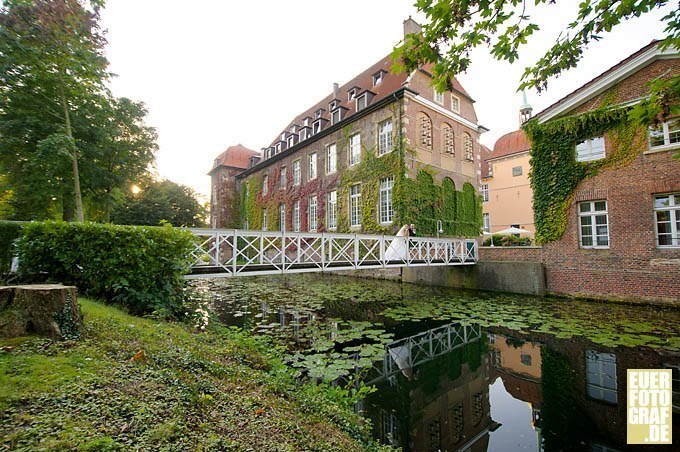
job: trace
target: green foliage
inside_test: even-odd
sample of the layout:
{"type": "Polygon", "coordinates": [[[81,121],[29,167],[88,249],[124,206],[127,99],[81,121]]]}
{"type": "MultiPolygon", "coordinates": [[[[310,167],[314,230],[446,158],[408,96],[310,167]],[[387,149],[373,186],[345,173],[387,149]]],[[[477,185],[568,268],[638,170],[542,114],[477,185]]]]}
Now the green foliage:
{"type": "Polygon", "coordinates": [[[14,241],[20,236],[21,226],[19,223],[0,221],[0,275],[8,272],[10,268],[12,256],[14,255],[14,241]]]}
{"type": "Polygon", "coordinates": [[[489,246],[493,243],[494,246],[528,246],[532,245],[532,240],[528,237],[517,237],[513,235],[493,235],[492,238],[488,238],[483,241],[483,246],[489,246]]]}
{"type": "Polygon", "coordinates": [[[139,194],[128,193],[122,203],[114,208],[111,219],[115,223],[133,225],[146,225],[155,226],[167,223],[173,226],[198,227],[205,226],[205,220],[207,213],[205,207],[198,202],[196,193],[189,187],[166,180],[160,181],[151,181],[141,184],[139,194]]]}
{"type": "Polygon", "coordinates": [[[157,149],[155,130],[142,124],[147,112],[143,105],[124,98],[113,98],[104,86],[109,76],[104,51],[105,39],[99,25],[99,11],[103,2],[82,0],[29,1],[11,0],[4,2],[0,15],[0,82],[3,88],[0,92],[0,176],[12,195],[1,201],[12,204],[9,218],[25,220],[40,219],[81,219],[81,212],[87,209],[90,219],[108,221],[111,207],[117,199],[117,193],[147,171],[157,149]]]}
{"type": "Polygon", "coordinates": [[[478,237],[482,223],[482,212],[481,199],[471,184],[466,182],[461,191],[456,191],[454,183],[449,179],[444,179],[441,185],[435,183],[431,170],[427,169],[421,169],[415,179],[411,178],[404,178],[394,193],[395,205],[400,223],[409,224],[415,224],[419,234],[433,236],[437,234],[438,220],[442,222],[442,235],[478,237]]]}
{"type": "Polygon", "coordinates": [[[297,383],[286,369],[277,351],[265,339],[252,337],[236,329],[220,328],[205,334],[196,334],[184,325],[130,316],[117,309],[85,299],[80,299],[86,322],[87,341],[54,343],[40,338],[0,339],[0,447],[12,450],[238,450],[329,450],[356,451],[371,447],[369,426],[361,421],[348,405],[367,390],[297,383]],[[145,350],[145,359],[130,361],[140,350],[145,350]]]}
{"type": "MultiPolygon", "coordinates": [[[[411,71],[431,62],[435,85],[440,91],[451,90],[451,80],[458,74],[465,72],[471,62],[470,51],[479,46],[488,47],[494,59],[512,63],[519,58],[520,49],[540,27],[525,11],[521,0],[417,0],[416,7],[427,17],[421,33],[407,35],[401,45],[395,48],[393,55],[398,69],[411,71]]],[[[579,3],[577,14],[567,28],[567,32],[560,32],[554,43],[534,65],[525,69],[519,89],[534,88],[540,91],[546,88],[547,80],[577,66],[587,46],[627,20],[648,13],[653,10],[673,3],[666,0],[635,0],[618,2],[586,0],[579,3]]],[[[680,47],[680,9],[670,7],[668,14],[661,19],[666,23],[664,46],[680,47]]],[[[562,3],[551,0],[535,0],[535,9],[560,14],[557,9],[562,3]]]]}
{"type": "Polygon", "coordinates": [[[560,239],[565,229],[567,221],[567,210],[573,200],[573,193],[579,182],[596,174],[602,168],[624,166],[632,161],[645,144],[645,129],[629,120],[627,109],[621,108],[615,109],[604,107],[603,108],[579,115],[567,117],[539,124],[534,120],[528,122],[524,128],[532,143],[531,152],[531,169],[530,176],[532,191],[537,243],[541,244],[560,239]],[[575,146],[581,140],[601,136],[607,132],[611,142],[605,159],[589,162],[577,162],[575,156],[575,146]]]}
{"type": "Polygon", "coordinates": [[[123,305],[135,313],[158,313],[165,316],[178,316],[181,312],[184,281],[183,276],[188,273],[190,261],[189,256],[193,238],[189,232],[168,227],[131,227],[88,223],[80,224],[57,222],[37,222],[24,225],[17,246],[20,263],[20,276],[27,281],[48,281],[75,285],[86,294],[123,305]]]}

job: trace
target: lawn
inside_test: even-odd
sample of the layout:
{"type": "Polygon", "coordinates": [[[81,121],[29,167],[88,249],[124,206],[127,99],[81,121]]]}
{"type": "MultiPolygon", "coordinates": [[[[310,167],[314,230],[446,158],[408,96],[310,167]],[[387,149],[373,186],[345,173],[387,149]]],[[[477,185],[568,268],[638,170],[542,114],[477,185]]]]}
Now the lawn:
{"type": "Polygon", "coordinates": [[[375,447],[367,443],[367,429],[351,411],[337,390],[324,386],[296,384],[274,350],[261,340],[232,329],[220,328],[198,334],[187,325],[131,316],[113,307],[81,298],[86,325],[85,338],[80,341],[55,342],[36,337],[0,340],[0,449],[21,450],[281,450],[362,450],[375,447]]]}

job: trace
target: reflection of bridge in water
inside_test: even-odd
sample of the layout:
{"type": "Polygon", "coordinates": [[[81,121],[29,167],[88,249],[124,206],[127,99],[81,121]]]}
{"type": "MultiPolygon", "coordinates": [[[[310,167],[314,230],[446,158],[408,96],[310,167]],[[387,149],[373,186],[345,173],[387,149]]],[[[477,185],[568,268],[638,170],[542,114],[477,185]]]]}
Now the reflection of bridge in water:
{"type": "Polygon", "coordinates": [[[376,363],[369,375],[371,379],[367,384],[375,384],[386,379],[389,379],[400,372],[409,377],[415,368],[445,354],[479,340],[482,336],[481,326],[477,325],[461,325],[457,323],[453,323],[429,330],[409,337],[403,338],[385,345],[385,354],[383,360],[376,363]]]}
{"type": "Polygon", "coordinates": [[[478,259],[478,247],[475,239],[415,237],[401,237],[360,234],[270,232],[266,231],[208,229],[190,229],[196,238],[193,254],[192,272],[187,278],[206,278],[330,271],[425,266],[450,266],[475,264],[478,259]],[[387,250],[395,239],[402,241],[401,248],[408,251],[398,257],[390,256],[387,250]]]}

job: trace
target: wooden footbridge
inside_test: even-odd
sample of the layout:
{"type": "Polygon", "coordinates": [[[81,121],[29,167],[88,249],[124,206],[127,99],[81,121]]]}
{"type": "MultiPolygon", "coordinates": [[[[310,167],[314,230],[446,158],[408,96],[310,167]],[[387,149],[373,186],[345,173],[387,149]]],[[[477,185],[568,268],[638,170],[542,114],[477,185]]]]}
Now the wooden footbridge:
{"type": "Polygon", "coordinates": [[[473,239],[418,237],[398,237],[381,235],[302,232],[298,233],[229,229],[190,229],[196,238],[191,273],[185,277],[191,279],[315,272],[424,266],[474,265],[478,259],[478,243],[473,239]]]}

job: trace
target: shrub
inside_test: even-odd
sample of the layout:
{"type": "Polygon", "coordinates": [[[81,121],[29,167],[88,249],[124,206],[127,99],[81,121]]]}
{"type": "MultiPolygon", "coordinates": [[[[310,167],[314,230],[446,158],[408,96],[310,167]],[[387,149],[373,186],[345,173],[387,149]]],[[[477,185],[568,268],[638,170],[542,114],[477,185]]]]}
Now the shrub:
{"type": "Polygon", "coordinates": [[[168,317],[175,316],[180,312],[184,282],[183,276],[188,273],[190,264],[189,255],[193,238],[189,232],[169,227],[149,227],[123,226],[89,223],[37,222],[24,225],[22,237],[16,242],[20,263],[19,273],[22,279],[30,281],[49,281],[75,285],[87,295],[123,305],[136,314],[146,314],[156,312],[168,317]]]}
{"type": "MultiPolygon", "coordinates": [[[[517,237],[513,235],[493,235],[493,246],[531,246],[532,242],[531,238],[527,237],[517,237]]],[[[483,243],[483,246],[491,246],[491,238],[486,238],[483,243]]]]}
{"type": "Polygon", "coordinates": [[[10,270],[11,260],[14,253],[13,242],[20,236],[21,224],[14,222],[0,221],[0,274],[5,274],[10,270]]]}

